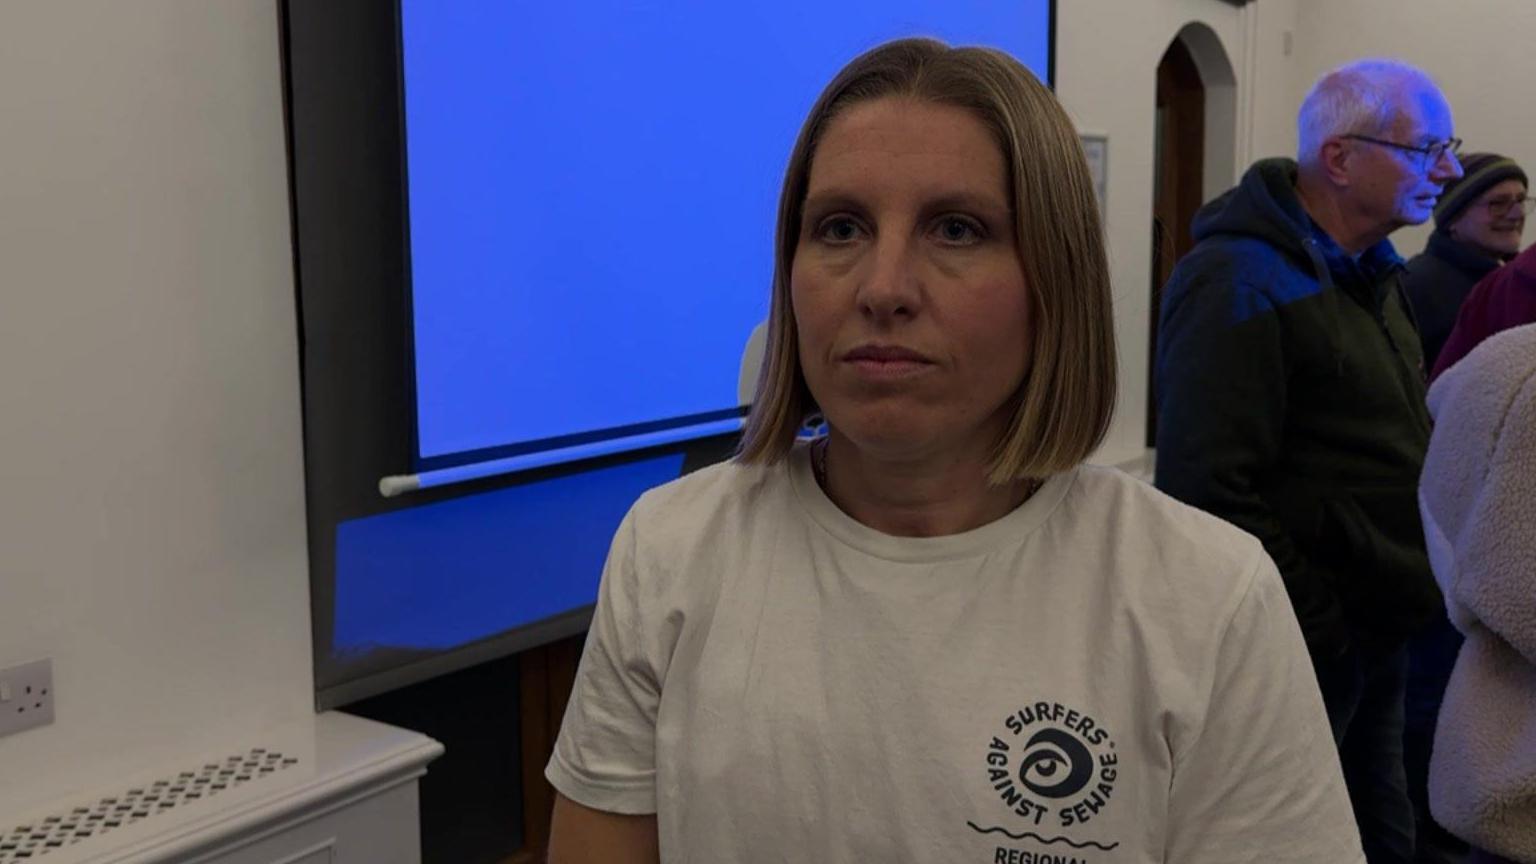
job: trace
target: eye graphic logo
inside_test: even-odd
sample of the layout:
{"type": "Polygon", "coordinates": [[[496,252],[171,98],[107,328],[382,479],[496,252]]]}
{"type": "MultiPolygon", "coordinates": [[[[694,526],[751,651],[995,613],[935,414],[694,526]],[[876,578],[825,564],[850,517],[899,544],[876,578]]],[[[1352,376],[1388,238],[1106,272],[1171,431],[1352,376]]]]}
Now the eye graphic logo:
{"type": "Polygon", "coordinates": [[[1018,773],[1020,782],[1032,792],[1045,798],[1058,799],[1069,797],[1082,790],[1093,778],[1094,759],[1086,746],[1070,733],[1054,728],[1047,728],[1033,734],[1025,745],[1018,773]]]}
{"type": "MultiPolygon", "coordinates": [[[[985,751],[985,777],[1001,803],[1027,827],[1062,829],[1080,827],[1095,819],[1114,801],[1121,760],[1109,731],[1094,717],[1058,702],[1035,702],[1004,717],[1004,729],[992,737],[985,751]]],[[[1007,828],[976,828],[982,832],[997,830],[1017,839],[1020,835],[1007,828]]],[[[1046,839],[1040,833],[1029,834],[1038,840],[1046,839]]]]}

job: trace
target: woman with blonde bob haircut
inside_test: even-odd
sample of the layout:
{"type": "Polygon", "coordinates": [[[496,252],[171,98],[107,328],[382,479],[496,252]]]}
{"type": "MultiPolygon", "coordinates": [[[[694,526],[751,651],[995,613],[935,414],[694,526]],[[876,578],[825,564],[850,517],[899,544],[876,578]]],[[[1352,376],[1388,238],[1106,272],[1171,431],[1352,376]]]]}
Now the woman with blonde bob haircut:
{"type": "Polygon", "coordinates": [[[828,122],[850,105],[892,96],[956,106],[981,118],[1004,152],[1011,185],[1013,224],[1037,322],[1033,338],[1019,345],[1031,374],[1019,391],[1015,413],[988,472],[994,482],[1049,475],[1082,463],[1102,440],[1111,417],[1116,391],[1116,364],[1109,273],[1093,186],[1074,128],[1053,96],[1020,64],[1000,52],[979,48],[950,49],[928,40],[906,40],[862,56],[841,71],[814,105],[791,155],[780,201],[767,353],[741,451],[744,462],[773,462],[787,455],[805,416],[818,410],[800,371],[788,281],[797,246],[812,158],[828,122]]]}
{"type": "Polygon", "coordinates": [[[1116,386],[1106,251],[1087,167],[1071,123],[1048,90],[1006,53],[915,38],[885,44],[852,61],[817,100],[792,152],[780,201],[767,353],[739,457],[648,492],[628,513],[612,544],[578,677],[546,775],[557,790],[551,862],[933,861],[1358,862],[1363,860],[1311,665],[1276,570],[1257,541],[1120,473],[1083,464],[1106,432],[1116,386]],[[809,418],[825,418],[827,435],[799,441],[809,418]]]}

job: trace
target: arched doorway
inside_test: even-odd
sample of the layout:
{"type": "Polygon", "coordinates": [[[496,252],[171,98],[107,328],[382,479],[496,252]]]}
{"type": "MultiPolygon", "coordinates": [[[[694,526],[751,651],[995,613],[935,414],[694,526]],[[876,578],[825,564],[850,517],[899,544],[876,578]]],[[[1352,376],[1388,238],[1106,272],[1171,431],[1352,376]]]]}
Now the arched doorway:
{"type": "Polygon", "coordinates": [[[1162,289],[1178,260],[1194,246],[1189,223],[1201,205],[1227,189],[1235,181],[1236,81],[1231,63],[1215,32],[1204,24],[1192,23],[1181,29],[1164,53],[1157,66],[1154,147],[1154,199],[1152,219],[1151,298],[1149,318],[1146,445],[1155,448],[1157,413],[1155,370],[1162,289]]]}

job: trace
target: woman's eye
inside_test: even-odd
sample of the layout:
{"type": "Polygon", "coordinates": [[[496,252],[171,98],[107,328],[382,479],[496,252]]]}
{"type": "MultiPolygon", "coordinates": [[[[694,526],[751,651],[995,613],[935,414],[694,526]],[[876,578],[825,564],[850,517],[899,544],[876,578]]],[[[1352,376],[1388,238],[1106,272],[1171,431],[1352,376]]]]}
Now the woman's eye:
{"type": "Polygon", "coordinates": [[[946,244],[955,245],[970,245],[980,241],[984,236],[984,231],[979,223],[969,217],[955,216],[945,216],[940,219],[937,225],[937,232],[940,240],[946,244]]]}
{"type": "Polygon", "coordinates": [[[859,237],[861,232],[860,226],[852,219],[848,217],[832,217],[823,221],[818,230],[818,235],[823,241],[835,244],[841,244],[851,242],[859,237]]]}

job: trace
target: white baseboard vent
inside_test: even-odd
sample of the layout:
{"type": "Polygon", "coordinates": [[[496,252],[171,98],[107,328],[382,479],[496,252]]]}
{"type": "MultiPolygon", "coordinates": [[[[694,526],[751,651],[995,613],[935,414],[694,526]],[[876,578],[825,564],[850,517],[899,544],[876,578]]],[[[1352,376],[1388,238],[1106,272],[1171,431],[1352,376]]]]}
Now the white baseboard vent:
{"type": "Polygon", "coordinates": [[[177,807],[215,796],[224,791],[271,775],[297,764],[300,760],[277,751],[255,748],[202,766],[129,789],[119,794],[99,799],[93,803],[43,817],[0,833],[0,864],[31,864],[54,851],[110,832],[115,829],[163,814],[177,807]]]}

